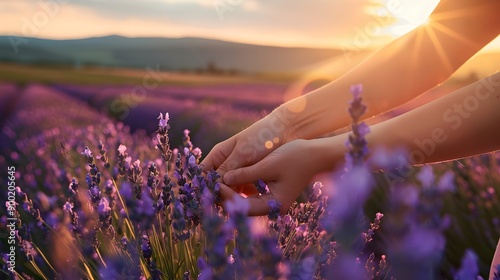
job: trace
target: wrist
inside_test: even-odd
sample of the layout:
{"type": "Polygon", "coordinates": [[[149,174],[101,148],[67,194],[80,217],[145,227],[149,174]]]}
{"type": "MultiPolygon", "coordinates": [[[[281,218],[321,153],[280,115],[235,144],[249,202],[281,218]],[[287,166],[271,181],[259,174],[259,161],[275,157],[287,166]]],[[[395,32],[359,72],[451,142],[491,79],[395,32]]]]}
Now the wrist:
{"type": "Polygon", "coordinates": [[[271,135],[273,135],[275,144],[279,146],[298,139],[302,139],[297,128],[295,124],[296,114],[287,107],[282,105],[269,114],[265,119],[271,135]]]}
{"type": "Polygon", "coordinates": [[[337,136],[309,140],[310,144],[309,152],[319,159],[318,161],[319,167],[317,168],[318,172],[324,172],[333,170],[337,167],[344,163],[344,157],[346,150],[345,142],[346,140],[346,134],[342,134],[337,136]]]}

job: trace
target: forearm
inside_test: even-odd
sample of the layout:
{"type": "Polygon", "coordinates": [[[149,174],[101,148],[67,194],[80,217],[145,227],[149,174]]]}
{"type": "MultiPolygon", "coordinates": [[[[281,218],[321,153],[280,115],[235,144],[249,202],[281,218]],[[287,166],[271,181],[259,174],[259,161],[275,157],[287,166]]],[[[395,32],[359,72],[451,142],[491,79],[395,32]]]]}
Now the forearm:
{"type": "Polygon", "coordinates": [[[500,114],[500,72],[489,77],[462,88],[448,95],[405,114],[372,126],[372,132],[366,136],[371,149],[382,146],[389,148],[404,146],[410,153],[410,163],[417,164],[442,161],[460,158],[493,151],[500,149],[500,130],[499,126],[500,114]]]}
{"type": "MultiPolygon", "coordinates": [[[[389,150],[398,150],[404,147],[409,153],[408,161],[412,164],[421,164],[456,159],[493,151],[500,150],[500,72],[462,88],[448,95],[402,115],[385,121],[370,127],[371,132],[366,137],[370,152],[380,147],[389,150]]],[[[349,132],[336,136],[311,140],[310,146],[312,151],[323,151],[323,162],[330,167],[343,163],[346,150],[344,143],[347,141],[349,132]]],[[[325,171],[318,168],[318,172],[325,171]]]]}
{"type": "Polygon", "coordinates": [[[358,66],[340,78],[326,86],[284,104],[277,109],[275,113],[287,116],[287,121],[292,124],[292,138],[312,139],[348,125],[350,118],[345,109],[352,96],[348,90],[352,84],[362,83],[364,88],[363,98],[368,107],[365,117],[371,117],[403,104],[447,79],[454,71],[479,50],[498,35],[500,27],[500,22],[497,18],[497,12],[500,8],[499,1],[480,1],[486,3],[479,6],[474,13],[457,13],[452,17],[454,10],[448,6],[448,2],[439,5],[431,16],[432,21],[429,25],[420,27],[391,43],[377,52],[358,66]]]}

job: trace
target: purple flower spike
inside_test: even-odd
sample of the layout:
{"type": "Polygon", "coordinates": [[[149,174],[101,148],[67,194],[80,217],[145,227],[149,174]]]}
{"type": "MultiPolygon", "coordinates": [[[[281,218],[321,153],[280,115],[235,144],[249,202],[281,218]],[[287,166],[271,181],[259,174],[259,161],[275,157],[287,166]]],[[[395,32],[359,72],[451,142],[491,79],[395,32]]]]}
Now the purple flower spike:
{"type": "Polygon", "coordinates": [[[360,82],[360,84],[352,85],[350,86],[350,90],[353,95],[355,99],[357,99],[363,91],[363,86],[360,82]]]}
{"type": "Polygon", "coordinates": [[[244,198],[239,195],[234,195],[233,200],[229,200],[225,202],[225,208],[228,213],[232,215],[235,214],[240,213],[246,215],[247,215],[250,208],[250,205],[247,199],[244,198]]]}
{"type": "Polygon", "coordinates": [[[165,113],[165,114],[164,118],[162,113],[160,113],[158,118],[159,120],[159,124],[157,125],[161,128],[163,128],[167,127],[169,119],[169,113],[165,113]]]}
{"type": "Polygon", "coordinates": [[[269,190],[265,182],[260,179],[255,182],[254,183],[254,184],[257,189],[259,193],[260,194],[264,194],[269,193],[269,190]]]}
{"type": "Polygon", "coordinates": [[[118,149],[117,150],[121,156],[125,156],[125,151],[126,153],[127,147],[124,145],[120,144],[118,149]]]}
{"type": "Polygon", "coordinates": [[[431,187],[435,180],[432,167],[428,165],[425,165],[418,174],[417,176],[419,180],[424,187],[431,187]]]}
{"type": "Polygon", "coordinates": [[[72,210],[74,207],[72,203],[68,202],[66,202],[63,206],[63,210],[68,212],[71,213],[74,211],[72,210]]]}
{"type": "Polygon", "coordinates": [[[322,195],[322,191],[321,189],[323,186],[324,185],[320,182],[315,182],[313,185],[311,194],[309,196],[309,200],[310,202],[314,202],[318,201],[319,197],[322,195]]]}
{"type": "Polygon", "coordinates": [[[100,201],[97,209],[99,214],[99,215],[104,217],[108,215],[110,213],[111,209],[109,206],[109,203],[107,199],[103,197],[100,201]]]}
{"type": "Polygon", "coordinates": [[[455,279],[459,280],[472,279],[476,279],[476,278],[479,274],[479,269],[477,264],[478,260],[478,258],[476,254],[471,249],[467,249],[465,253],[463,258],[462,259],[461,267],[460,268],[455,276],[455,279]]]}
{"type": "Polygon", "coordinates": [[[349,151],[345,156],[346,166],[346,170],[349,170],[356,166],[363,164],[364,160],[368,153],[367,142],[365,137],[370,131],[369,127],[363,122],[359,121],[361,117],[366,111],[366,106],[362,102],[362,98],[359,96],[362,92],[362,84],[351,86],[351,91],[354,95],[354,99],[350,103],[349,112],[352,119],[352,123],[351,127],[352,131],[349,135],[346,145],[349,151]]]}
{"type": "Polygon", "coordinates": [[[84,155],[89,158],[93,157],[93,155],[90,149],[86,146],[84,150],[81,154],[84,155]]]}
{"type": "Polygon", "coordinates": [[[194,155],[190,155],[192,156],[189,156],[188,162],[190,166],[194,168],[195,167],[197,166],[196,159],[194,155]]]}
{"type": "Polygon", "coordinates": [[[362,103],[362,99],[360,96],[363,90],[362,85],[358,84],[359,85],[355,85],[351,86],[351,93],[353,94],[354,98],[350,103],[350,105],[349,112],[355,124],[356,123],[357,123],[359,119],[366,111],[367,107],[362,103]]]}
{"type": "Polygon", "coordinates": [[[280,214],[280,210],[281,204],[280,202],[273,198],[268,201],[268,205],[270,206],[270,210],[268,216],[270,220],[276,221],[280,214]]]}

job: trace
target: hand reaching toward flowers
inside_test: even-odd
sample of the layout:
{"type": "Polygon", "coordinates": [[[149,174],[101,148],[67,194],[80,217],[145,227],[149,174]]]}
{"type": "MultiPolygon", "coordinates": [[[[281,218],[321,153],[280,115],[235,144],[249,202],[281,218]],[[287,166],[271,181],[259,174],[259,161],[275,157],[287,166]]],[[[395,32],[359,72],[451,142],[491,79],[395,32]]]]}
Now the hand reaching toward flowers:
{"type": "MultiPolygon", "coordinates": [[[[369,147],[373,148],[398,149],[402,147],[409,151],[408,159],[401,163],[420,164],[455,159],[493,151],[500,149],[500,130],[496,129],[500,115],[500,72],[471,84],[407,113],[372,126],[366,137],[369,147]]],[[[268,200],[273,197],[281,203],[281,213],[285,212],[292,203],[304,189],[315,174],[332,169],[334,165],[342,163],[345,150],[344,144],[348,138],[348,133],[336,136],[311,140],[295,140],[281,146],[260,161],[250,166],[235,169],[227,172],[224,177],[224,183],[231,186],[245,184],[261,179],[267,183],[271,194],[250,196],[250,215],[263,215],[269,212],[268,200]]],[[[228,187],[223,187],[222,194],[224,199],[230,199],[236,193],[228,187]]],[[[376,165],[372,168],[381,168],[376,165]]]]}
{"type": "Polygon", "coordinates": [[[390,110],[412,99],[447,79],[458,67],[499,34],[500,24],[497,13],[500,8],[500,1],[483,0],[474,2],[462,0],[456,1],[441,1],[429,18],[429,23],[421,26],[390,43],[342,77],[319,89],[286,102],[269,115],[245,130],[215,146],[202,163],[205,171],[215,169],[223,176],[227,171],[252,165],[257,163],[283,144],[298,139],[313,139],[347,126],[350,120],[345,108],[350,99],[349,88],[352,84],[363,83],[366,93],[363,97],[368,109],[364,117],[370,117],[390,110]]]}
{"type": "Polygon", "coordinates": [[[282,144],[297,138],[292,136],[293,134],[289,126],[285,125],[284,120],[285,116],[280,116],[280,112],[275,111],[243,131],[224,141],[216,145],[203,161],[201,164],[204,170],[208,171],[215,168],[223,177],[226,171],[245,166],[251,165],[262,159],[282,144]]]}
{"type": "MultiPolygon", "coordinates": [[[[325,139],[305,140],[295,140],[287,143],[276,149],[263,159],[253,165],[227,172],[224,177],[224,183],[232,186],[245,184],[249,182],[254,182],[260,179],[266,182],[271,192],[270,194],[262,195],[257,194],[249,196],[250,202],[250,215],[266,215],[269,211],[268,200],[273,198],[281,203],[281,212],[284,213],[303,190],[313,176],[319,172],[330,170],[335,162],[342,158],[344,151],[344,145],[339,138],[334,138],[330,139],[324,138],[325,139]],[[332,141],[337,141],[336,146],[332,146],[332,141]],[[325,154],[329,154],[329,157],[325,158],[325,154]]],[[[224,198],[231,198],[234,193],[229,187],[223,187],[222,194],[224,198]]]]}

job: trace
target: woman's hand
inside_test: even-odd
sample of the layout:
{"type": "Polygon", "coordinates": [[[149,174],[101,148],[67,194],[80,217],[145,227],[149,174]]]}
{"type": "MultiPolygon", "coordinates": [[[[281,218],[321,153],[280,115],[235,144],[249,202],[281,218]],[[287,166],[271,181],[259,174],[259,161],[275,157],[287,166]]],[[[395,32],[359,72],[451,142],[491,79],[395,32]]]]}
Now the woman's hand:
{"type": "MultiPolygon", "coordinates": [[[[250,200],[250,206],[249,215],[264,215],[268,213],[270,209],[268,202],[272,197],[281,203],[281,212],[285,213],[298,196],[299,196],[308,184],[314,175],[321,172],[331,170],[335,164],[342,158],[345,148],[339,138],[329,138],[310,140],[295,140],[281,146],[258,162],[250,166],[229,171],[224,175],[223,180],[224,184],[230,186],[239,186],[254,182],[260,179],[267,183],[271,194],[263,195],[254,195],[247,198],[250,200]]],[[[222,195],[224,199],[230,199],[237,193],[226,186],[222,186],[222,195]]]]}
{"type": "Polygon", "coordinates": [[[283,144],[297,138],[293,131],[293,126],[290,121],[290,116],[284,108],[276,110],[264,118],[255,123],[248,128],[230,138],[214,146],[214,147],[202,162],[201,165],[204,171],[216,169],[222,177],[228,171],[239,168],[249,166],[259,161],[283,144]]]}

